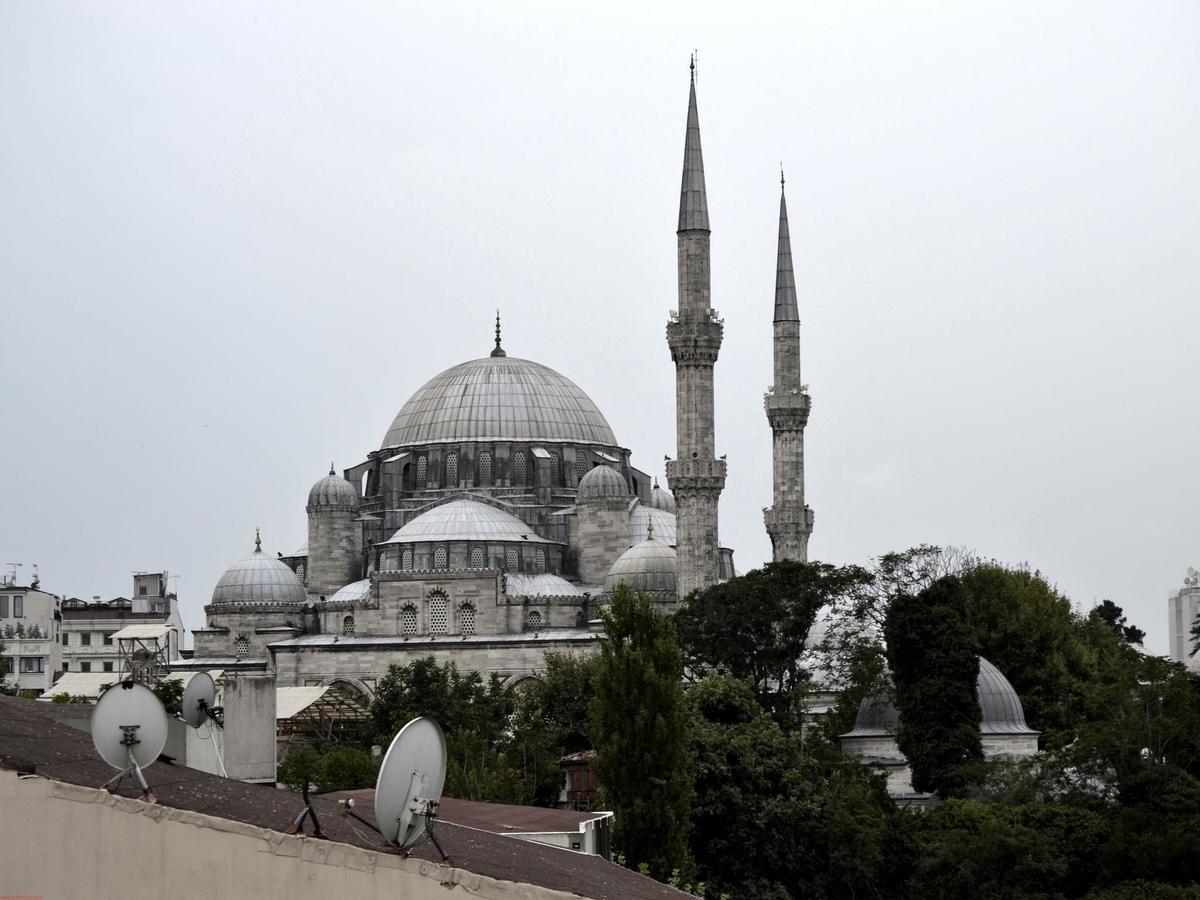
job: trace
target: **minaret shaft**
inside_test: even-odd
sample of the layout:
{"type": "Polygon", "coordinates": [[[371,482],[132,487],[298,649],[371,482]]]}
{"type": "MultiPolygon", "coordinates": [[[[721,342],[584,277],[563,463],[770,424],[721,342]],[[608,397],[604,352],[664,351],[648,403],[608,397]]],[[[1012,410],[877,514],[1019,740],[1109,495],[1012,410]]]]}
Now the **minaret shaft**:
{"type": "Polygon", "coordinates": [[[775,309],[773,327],[774,383],[765,397],[766,414],[773,433],[773,507],[764,510],[765,525],[772,542],[774,560],[808,561],[808,541],[814,522],[813,511],[805,504],[804,483],[804,433],[811,406],[811,399],[801,380],[800,353],[800,330],[785,197],[781,194],[775,309]]]}
{"type": "Polygon", "coordinates": [[[677,583],[680,598],[718,582],[720,573],[718,522],[718,500],[725,481],[725,461],[715,459],[713,370],[723,337],[723,324],[711,308],[709,226],[694,77],[690,89],[678,233],[678,307],[667,325],[667,339],[676,368],[677,434],[677,458],[667,463],[667,478],[677,506],[677,583]]]}

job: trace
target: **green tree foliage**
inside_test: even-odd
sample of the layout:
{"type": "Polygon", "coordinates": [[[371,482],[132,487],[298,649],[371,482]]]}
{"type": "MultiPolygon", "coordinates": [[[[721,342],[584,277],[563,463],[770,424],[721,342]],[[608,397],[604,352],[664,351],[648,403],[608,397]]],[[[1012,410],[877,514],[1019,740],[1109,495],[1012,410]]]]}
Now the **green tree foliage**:
{"type": "MultiPolygon", "coordinates": [[[[1191,643],[1191,649],[1190,656],[1195,656],[1200,650],[1200,615],[1198,615],[1191,627],[1190,633],[1191,643]]],[[[0,651],[2,651],[2,645],[0,645],[0,651]]]]}
{"type": "Polygon", "coordinates": [[[692,867],[687,848],[688,820],[693,794],[687,747],[689,723],[682,686],[682,656],[670,621],[656,611],[648,597],[633,595],[624,585],[614,592],[610,607],[602,612],[606,634],[595,678],[595,696],[591,704],[591,729],[597,753],[595,767],[604,804],[615,811],[614,845],[632,868],[645,863],[652,876],[664,881],[678,869],[686,880],[692,867]]]}
{"type": "Polygon", "coordinates": [[[290,752],[277,768],[277,783],[293,790],[302,790],[306,784],[318,792],[374,787],[377,775],[377,764],[368,753],[360,749],[342,746],[327,746],[322,748],[308,747],[290,752]]]}
{"type": "Polygon", "coordinates": [[[1127,619],[1122,608],[1109,599],[1105,599],[1092,610],[1089,615],[1097,617],[1111,628],[1116,635],[1127,643],[1142,645],[1146,633],[1141,629],[1127,623],[1127,619]]]}
{"type": "Polygon", "coordinates": [[[1183,885],[1200,883],[1200,855],[1196,846],[1196,835],[1200,833],[1200,781],[1170,764],[1148,763],[1123,778],[1120,784],[1120,804],[1111,838],[1103,854],[1103,877],[1111,884],[1128,878],[1168,882],[1183,885]]]}
{"type": "Polygon", "coordinates": [[[915,790],[937,792],[943,796],[960,796],[966,789],[983,757],[979,733],[980,713],[976,686],[979,670],[977,641],[967,618],[967,597],[959,577],[945,576],[915,595],[901,595],[892,602],[885,625],[889,661],[895,686],[895,703],[901,719],[896,741],[909,762],[915,790]]]}
{"type": "Polygon", "coordinates": [[[178,679],[171,678],[159,681],[151,688],[163,705],[167,715],[172,717],[177,715],[182,711],[183,682],[178,679]]]}
{"type": "Polygon", "coordinates": [[[836,567],[825,563],[776,562],[691,595],[674,620],[689,674],[698,679],[711,672],[725,673],[751,682],[760,702],[781,717],[788,715],[807,674],[801,661],[809,631],[819,610],[862,588],[870,579],[869,572],[856,566],[836,567]]]}

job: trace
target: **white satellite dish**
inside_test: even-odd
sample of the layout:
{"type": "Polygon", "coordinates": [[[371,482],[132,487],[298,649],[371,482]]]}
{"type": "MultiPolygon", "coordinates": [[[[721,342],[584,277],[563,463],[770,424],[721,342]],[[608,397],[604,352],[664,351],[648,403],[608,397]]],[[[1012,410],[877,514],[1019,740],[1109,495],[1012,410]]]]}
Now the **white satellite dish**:
{"type": "Polygon", "coordinates": [[[193,728],[198,728],[205,722],[211,720],[219,727],[223,725],[220,707],[215,707],[216,684],[207,672],[198,672],[190,680],[182,695],[180,716],[187,725],[193,728]]]}
{"type": "Polygon", "coordinates": [[[156,760],[163,750],[167,736],[167,715],[157,696],[148,688],[132,681],[124,681],[111,685],[101,696],[94,710],[91,721],[92,738],[98,753],[107,764],[120,771],[104,787],[110,791],[114,790],[127,775],[134,775],[142,787],[144,801],[156,802],[141,770],[156,760]]]}
{"type": "Polygon", "coordinates": [[[374,800],[375,816],[379,831],[387,841],[403,850],[411,849],[427,831],[430,820],[435,817],[445,782],[447,755],[445,738],[441,727],[433,719],[422,717],[408,722],[394,738],[383,760],[378,776],[374,800]]]}

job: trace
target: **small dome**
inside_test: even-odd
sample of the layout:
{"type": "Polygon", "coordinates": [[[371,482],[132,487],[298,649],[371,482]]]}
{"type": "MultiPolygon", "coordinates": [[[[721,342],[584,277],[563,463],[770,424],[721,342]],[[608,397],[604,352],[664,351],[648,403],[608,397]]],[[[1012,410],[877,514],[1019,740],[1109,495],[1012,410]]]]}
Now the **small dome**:
{"type": "Polygon", "coordinates": [[[403,526],[385,544],[394,544],[449,541],[555,543],[538,535],[534,528],[505,510],[475,500],[457,499],[434,507],[421,514],[403,526]]]}
{"type": "MultiPolygon", "coordinates": [[[[1021,701],[1008,679],[987,659],[980,657],[977,690],[981,713],[980,734],[1033,735],[1038,733],[1029,728],[1025,721],[1021,701]]],[[[874,694],[865,698],[860,705],[853,731],[844,736],[863,737],[894,734],[900,722],[899,714],[890,697],[883,694],[874,694]]]]}
{"type": "Polygon", "coordinates": [[[245,606],[266,606],[290,608],[301,608],[307,601],[306,591],[301,581],[289,567],[279,560],[264,554],[257,545],[254,553],[230,566],[219,579],[212,594],[211,605],[215,607],[234,608],[245,606]]]}
{"type": "Polygon", "coordinates": [[[329,474],[314,484],[309,493],[307,505],[308,509],[333,507],[353,509],[357,507],[358,499],[355,489],[347,480],[336,474],[331,463],[329,474]]]}
{"type": "Polygon", "coordinates": [[[578,484],[577,499],[582,501],[591,499],[606,498],[628,497],[630,493],[628,486],[623,477],[616,471],[610,467],[601,465],[595,467],[586,473],[580,480],[578,484]]]}
{"type": "Polygon", "coordinates": [[[674,514],[676,513],[676,503],[673,495],[669,490],[659,487],[657,479],[655,479],[650,498],[650,506],[655,509],[662,510],[674,514]]]}
{"type": "Polygon", "coordinates": [[[656,540],[669,546],[675,546],[677,539],[677,521],[674,513],[644,505],[638,503],[630,515],[629,544],[633,546],[648,540],[651,534],[651,529],[656,540]]]}
{"type": "Polygon", "coordinates": [[[348,584],[339,589],[327,600],[331,603],[358,603],[368,598],[370,593],[370,578],[348,584]]]}
{"type": "Polygon", "coordinates": [[[611,594],[622,582],[636,593],[642,592],[655,593],[667,592],[674,594],[677,589],[677,562],[676,551],[669,546],[651,538],[625,551],[614,563],[605,578],[605,592],[611,594]]]}

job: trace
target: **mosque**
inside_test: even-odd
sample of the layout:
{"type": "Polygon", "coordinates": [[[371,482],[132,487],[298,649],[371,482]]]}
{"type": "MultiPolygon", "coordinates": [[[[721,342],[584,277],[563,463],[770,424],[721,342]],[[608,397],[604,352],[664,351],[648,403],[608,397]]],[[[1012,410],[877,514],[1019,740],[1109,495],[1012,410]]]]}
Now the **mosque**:
{"type": "MultiPolygon", "coordinates": [[[[710,230],[693,66],[689,94],[678,227],[678,303],[666,322],[667,344],[676,369],[677,453],[666,462],[667,488],[637,467],[598,407],[574,381],[547,366],[505,353],[499,317],[490,354],[451,367],[427,381],[403,404],[375,450],[340,474],[333,468],[308,491],[308,545],[276,559],[260,550],[233,564],[218,580],[187,666],[269,676],[278,687],[348,683],[369,697],[388,665],[430,656],[515,683],[539,671],[546,652],[593,652],[602,633],[597,611],[622,582],[668,611],[693,591],[733,577],[733,551],[718,540],[718,501],[726,480],[726,460],[714,456],[713,377],[725,327],[710,298],[710,230]]],[[[800,375],[800,330],[785,200],[781,191],[776,288],[773,312],[774,383],[764,400],[773,440],[773,503],[763,514],[776,559],[805,560],[814,517],[804,498],[804,433],[811,401],[800,375]]]]}

